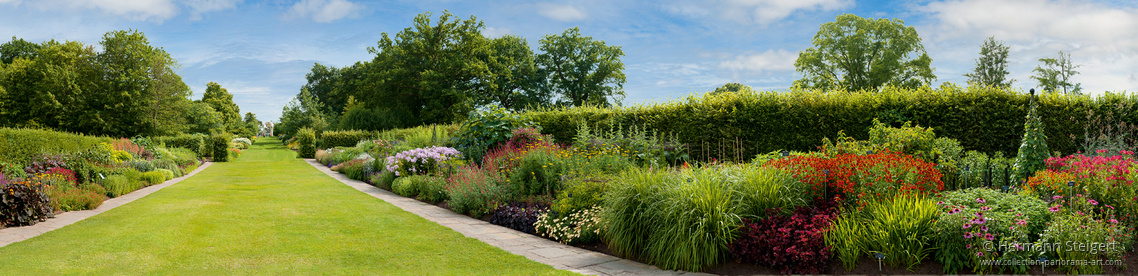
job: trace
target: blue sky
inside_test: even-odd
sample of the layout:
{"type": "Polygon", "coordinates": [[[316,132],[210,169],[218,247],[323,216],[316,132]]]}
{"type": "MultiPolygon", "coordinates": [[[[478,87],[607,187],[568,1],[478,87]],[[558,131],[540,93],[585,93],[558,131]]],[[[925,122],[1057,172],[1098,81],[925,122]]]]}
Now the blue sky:
{"type": "Polygon", "coordinates": [[[331,0],[269,1],[215,0],[0,0],[0,41],[13,36],[37,42],[49,39],[80,41],[96,45],[104,33],[124,28],[144,31],[152,45],[162,47],[180,61],[182,77],[199,99],[209,81],[217,82],[230,91],[243,112],[254,112],[262,120],[277,120],[283,107],[305,82],[304,76],[315,62],[338,67],[373,58],[365,49],[374,45],[384,31],[392,35],[411,25],[414,15],[433,11],[435,19],[444,9],[464,19],[473,15],[486,24],[485,35],[515,34],[526,38],[536,52],[540,37],[580,26],[582,33],[624,49],[626,104],[663,101],[712,90],[726,82],[739,82],[764,90],[783,90],[799,77],[792,65],[799,51],[812,47],[810,41],[822,23],[833,21],[836,15],[850,13],[864,17],[901,19],[918,30],[938,76],[937,82],[964,82],[963,74],[973,69],[982,39],[992,35],[1010,45],[1010,70],[1015,86],[1025,90],[1038,84],[1029,78],[1040,57],[1054,57],[1059,50],[1070,52],[1081,73],[1073,78],[1089,92],[1116,91],[1138,91],[1138,9],[1133,1],[996,0],[888,1],[818,0],[570,1],[531,2],[523,1],[370,1],[331,0]]]}

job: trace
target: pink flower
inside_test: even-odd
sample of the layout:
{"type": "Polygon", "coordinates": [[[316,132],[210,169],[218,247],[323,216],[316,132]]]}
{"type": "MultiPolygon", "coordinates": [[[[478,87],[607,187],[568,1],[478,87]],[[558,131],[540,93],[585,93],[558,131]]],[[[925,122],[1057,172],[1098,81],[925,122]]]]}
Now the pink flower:
{"type": "Polygon", "coordinates": [[[1088,199],[1088,203],[1090,203],[1092,205],[1098,205],[1098,202],[1092,199],[1088,199]]]}
{"type": "Polygon", "coordinates": [[[972,248],[972,244],[967,244],[966,247],[966,249],[970,249],[972,248]]]}
{"type": "Polygon", "coordinates": [[[1009,231],[1013,230],[1016,228],[1014,226],[1010,226],[1008,227],[1009,231]]]}
{"type": "Polygon", "coordinates": [[[1062,199],[1063,197],[1059,195],[1056,195],[1052,197],[1054,201],[1055,200],[1062,199]]]}
{"type": "Polygon", "coordinates": [[[1060,210],[1059,206],[1057,205],[1055,206],[1054,206],[1050,208],[1049,207],[1049,211],[1055,213],[1055,212],[1059,212],[1060,210]]]}
{"type": "Polygon", "coordinates": [[[978,217],[981,217],[982,219],[983,215],[982,212],[977,212],[974,214],[978,217]]]}
{"type": "Polygon", "coordinates": [[[989,231],[988,230],[987,226],[981,226],[981,231],[985,232],[989,231]]]}
{"type": "Polygon", "coordinates": [[[1027,221],[1022,219],[1021,219],[1016,222],[1017,225],[1026,225],[1027,221]]]}
{"type": "Polygon", "coordinates": [[[967,229],[971,227],[972,225],[968,223],[966,223],[963,225],[963,229],[967,229]]]}
{"type": "Polygon", "coordinates": [[[992,208],[985,206],[981,206],[983,207],[979,208],[985,211],[989,210],[992,208]]]}
{"type": "Polygon", "coordinates": [[[982,198],[978,198],[975,200],[979,203],[985,203],[986,201],[982,198]]]}
{"type": "Polygon", "coordinates": [[[1115,219],[1110,219],[1109,222],[1113,224],[1117,224],[1120,222],[1115,219]]]}
{"type": "Polygon", "coordinates": [[[984,256],[984,253],[982,252],[977,252],[977,256],[981,256],[980,257],[984,256]]]}
{"type": "Polygon", "coordinates": [[[1105,205],[1106,207],[1112,210],[1114,210],[1114,207],[1110,205],[1105,205]]]}
{"type": "Polygon", "coordinates": [[[990,233],[988,233],[984,235],[984,238],[990,241],[994,240],[994,235],[990,233]]]}

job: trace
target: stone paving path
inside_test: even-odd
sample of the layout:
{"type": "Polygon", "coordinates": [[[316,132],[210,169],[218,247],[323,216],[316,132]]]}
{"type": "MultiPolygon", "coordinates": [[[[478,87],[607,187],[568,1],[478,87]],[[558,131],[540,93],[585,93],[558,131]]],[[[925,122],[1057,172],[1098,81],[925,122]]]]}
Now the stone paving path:
{"type": "Polygon", "coordinates": [[[95,209],[91,210],[72,211],[59,214],[54,217],[30,226],[20,227],[15,227],[0,229],[0,247],[31,238],[66,226],[115,208],[124,205],[188,178],[210,166],[213,162],[205,162],[195,170],[183,176],[169,180],[157,185],[149,186],[121,196],[109,199],[95,209]]]}
{"type": "Polygon", "coordinates": [[[344,175],[333,171],[312,159],[305,159],[308,163],[328,175],[351,187],[392,204],[404,210],[452,229],[468,237],[473,238],[515,254],[524,256],[534,261],[550,265],[557,269],[566,270],[589,275],[710,275],[710,274],[679,271],[666,271],[648,265],[562,244],[501,226],[495,225],[413,199],[404,197],[375,187],[361,181],[351,179],[344,175]]]}

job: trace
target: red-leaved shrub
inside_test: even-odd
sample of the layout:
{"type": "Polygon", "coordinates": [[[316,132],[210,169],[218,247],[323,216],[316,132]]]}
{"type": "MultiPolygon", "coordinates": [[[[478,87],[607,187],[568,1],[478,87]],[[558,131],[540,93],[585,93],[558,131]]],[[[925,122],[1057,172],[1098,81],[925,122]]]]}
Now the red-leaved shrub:
{"type": "Polygon", "coordinates": [[[777,208],[768,210],[771,214],[768,218],[755,222],[744,219],[743,226],[739,231],[739,236],[729,247],[730,253],[742,262],[755,263],[779,270],[784,274],[818,274],[825,273],[830,261],[830,247],[825,244],[824,234],[830,226],[830,222],[837,217],[835,200],[824,200],[817,206],[805,206],[798,208],[791,216],[782,216],[777,208]]]}

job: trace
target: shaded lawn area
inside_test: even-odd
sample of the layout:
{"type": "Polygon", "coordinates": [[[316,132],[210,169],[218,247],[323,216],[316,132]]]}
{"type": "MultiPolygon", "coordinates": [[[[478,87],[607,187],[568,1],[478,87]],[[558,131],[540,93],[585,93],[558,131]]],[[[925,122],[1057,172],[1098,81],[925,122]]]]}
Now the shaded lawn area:
{"type": "Polygon", "coordinates": [[[447,274],[522,275],[571,274],[499,249],[429,221],[340,183],[307,164],[273,138],[261,138],[235,162],[217,163],[191,178],[126,205],[37,237],[0,248],[0,275],[51,274],[383,274],[447,274]]]}

